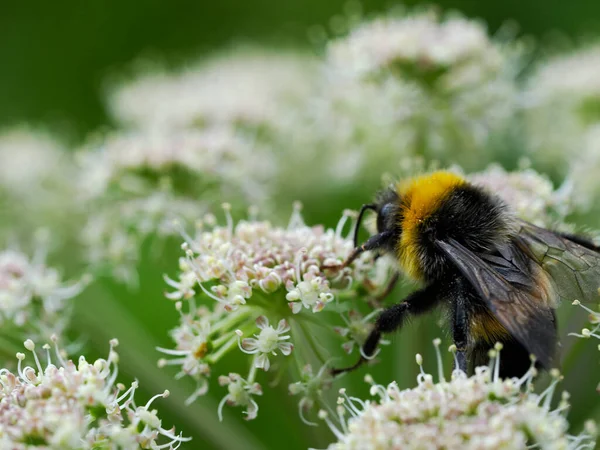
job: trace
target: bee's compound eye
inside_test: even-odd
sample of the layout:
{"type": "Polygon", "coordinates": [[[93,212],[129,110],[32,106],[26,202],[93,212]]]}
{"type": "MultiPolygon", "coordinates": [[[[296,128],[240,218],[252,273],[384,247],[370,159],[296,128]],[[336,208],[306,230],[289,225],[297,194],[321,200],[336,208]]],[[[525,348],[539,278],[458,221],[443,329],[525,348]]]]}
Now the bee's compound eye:
{"type": "Polygon", "coordinates": [[[389,217],[392,213],[394,207],[392,203],[387,203],[379,210],[377,218],[377,228],[379,233],[384,232],[387,227],[389,217]]]}

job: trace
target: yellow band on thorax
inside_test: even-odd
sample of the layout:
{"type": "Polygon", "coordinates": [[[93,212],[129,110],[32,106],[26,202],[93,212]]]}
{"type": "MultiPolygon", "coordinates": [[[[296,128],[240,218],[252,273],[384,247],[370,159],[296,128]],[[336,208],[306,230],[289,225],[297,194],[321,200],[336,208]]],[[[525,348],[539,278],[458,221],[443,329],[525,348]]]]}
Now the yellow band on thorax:
{"type": "Polygon", "coordinates": [[[467,182],[459,175],[445,171],[439,171],[433,173],[417,177],[398,183],[397,188],[400,197],[402,212],[401,226],[402,230],[402,235],[396,250],[401,266],[407,275],[420,281],[423,277],[423,270],[419,256],[418,238],[419,226],[422,222],[438,209],[441,203],[453,189],[467,182]]]}

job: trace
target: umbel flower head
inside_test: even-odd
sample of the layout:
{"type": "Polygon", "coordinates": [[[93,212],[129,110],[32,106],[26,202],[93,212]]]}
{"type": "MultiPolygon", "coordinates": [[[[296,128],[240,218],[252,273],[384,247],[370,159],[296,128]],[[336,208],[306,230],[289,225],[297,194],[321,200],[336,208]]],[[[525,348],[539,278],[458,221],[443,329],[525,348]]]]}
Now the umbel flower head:
{"type": "MultiPolygon", "coordinates": [[[[314,339],[322,330],[316,325],[326,309],[337,315],[337,300],[355,301],[359,291],[366,295],[383,290],[388,277],[389,263],[383,258],[373,262],[373,255],[363,255],[351,265],[340,270],[339,266],[352,250],[352,242],[341,235],[348,216],[343,217],[336,230],[305,226],[297,208],[287,228],[277,227],[266,221],[251,220],[241,221],[234,225],[226,204],[227,226],[218,226],[212,216],[207,216],[193,237],[185,234],[186,241],[183,246],[186,254],[180,261],[180,272],[177,279],[165,278],[173,290],[165,295],[174,300],[181,317],[180,324],[170,332],[175,344],[175,349],[158,348],[173,359],[160,359],[159,366],[174,365],[181,367],[178,376],[191,376],[199,383],[189,402],[206,392],[213,365],[228,353],[237,351],[250,355],[248,376],[230,374],[219,378],[220,384],[229,390],[219,408],[219,415],[225,403],[244,407],[248,419],[255,418],[258,408],[255,397],[263,394],[258,379],[258,372],[280,371],[287,364],[292,381],[300,380],[311,387],[301,401],[301,412],[308,405],[310,396],[328,383],[327,371],[320,371],[316,377],[308,376],[304,367],[309,361],[305,360],[307,351],[315,353],[311,358],[323,367],[329,360],[328,350],[314,339]],[[309,347],[293,357],[296,345],[304,345],[309,347]],[[336,270],[326,269],[336,265],[336,270]]],[[[293,388],[295,394],[304,390],[293,388]]]]}
{"type": "Polygon", "coordinates": [[[118,355],[114,349],[118,344],[116,340],[110,341],[110,350],[107,359],[98,359],[90,363],[82,356],[76,361],[66,360],[54,337],[55,356],[51,356],[51,347],[47,343],[43,347],[47,361],[45,366],[40,362],[33,340],[24,341],[25,349],[33,355],[34,366],[24,366],[26,354],[17,353],[18,367],[16,374],[7,369],[0,369],[0,447],[18,450],[30,449],[32,445],[55,450],[77,450],[174,449],[189,439],[176,434],[174,428],[168,430],[163,427],[156,410],[150,408],[156,399],[169,396],[168,390],[153,397],[143,406],[138,406],[133,399],[138,385],[137,380],[128,388],[116,381],[118,372],[118,355]]]}
{"type": "Polygon", "coordinates": [[[177,234],[177,228],[172,226],[174,219],[187,224],[201,216],[216,198],[225,195],[247,202],[261,203],[266,194],[264,182],[270,169],[267,164],[250,157],[250,143],[230,129],[221,128],[209,130],[151,131],[122,132],[106,136],[100,144],[92,144],[80,153],[81,173],[80,201],[89,218],[80,235],[87,249],[87,258],[95,267],[109,267],[116,276],[126,280],[135,278],[134,269],[142,241],[150,235],[167,236],[177,234]]]}
{"type": "Polygon", "coordinates": [[[53,334],[61,335],[69,321],[73,298],[81,292],[90,280],[86,275],[79,282],[65,283],[61,280],[59,272],[45,263],[46,253],[44,246],[40,243],[36,252],[32,258],[19,251],[7,249],[0,251],[0,328],[5,336],[12,338],[26,336],[30,336],[39,339],[47,339],[53,334]]]}
{"type": "Polygon", "coordinates": [[[440,375],[437,383],[422,369],[422,357],[417,354],[417,362],[421,368],[416,388],[400,390],[394,381],[387,386],[376,385],[369,376],[366,380],[372,384],[371,394],[379,398],[375,401],[365,401],[347,395],[345,390],[341,389],[336,414],[320,411],[320,417],[326,421],[339,441],[327,447],[331,450],[440,449],[453,450],[542,448],[547,449],[594,449],[595,425],[588,423],[585,432],[577,437],[568,435],[568,423],[564,415],[568,408],[568,395],[564,392],[556,410],[551,407],[552,397],[561,377],[557,370],[550,371],[553,379],[548,388],[540,394],[531,393],[531,383],[535,373],[533,367],[523,378],[499,379],[499,344],[492,350],[490,366],[477,367],[474,375],[470,377],[459,370],[453,371],[450,381],[444,380],[439,349],[440,340],[435,340],[440,375]]]}
{"type": "Polygon", "coordinates": [[[385,172],[395,173],[401,167],[389,167],[399,161],[420,156],[437,159],[443,164],[458,163],[470,171],[494,160],[494,151],[504,149],[505,137],[518,105],[515,77],[518,55],[516,46],[504,44],[489,37],[485,28],[480,22],[458,17],[442,17],[431,11],[379,18],[365,22],[351,29],[348,35],[329,41],[318,86],[308,98],[304,108],[293,112],[295,119],[289,122],[289,127],[281,130],[280,146],[288,150],[280,153],[284,162],[279,172],[283,189],[289,184],[301,187],[296,191],[309,192],[319,189],[313,196],[322,198],[322,180],[326,179],[347,189],[352,186],[371,186],[374,191],[380,184],[380,175],[385,172]],[[313,162],[316,158],[321,162],[317,167],[313,162]]]}
{"type": "MultiPolygon", "coordinates": [[[[329,108],[340,117],[340,122],[350,125],[350,121],[365,124],[359,127],[363,136],[368,130],[372,134],[384,132],[396,156],[400,154],[433,156],[447,162],[467,162],[474,151],[481,163],[481,148],[491,144],[493,138],[504,132],[515,110],[516,104],[514,73],[516,65],[515,55],[508,47],[491,39],[480,22],[458,17],[442,18],[431,11],[377,19],[360,24],[346,36],[333,41],[328,45],[326,69],[332,85],[330,95],[325,99],[331,102],[329,108]]],[[[365,141],[355,134],[350,136],[359,141],[365,141]]],[[[341,132],[350,131],[349,127],[341,127],[341,132]]]]}

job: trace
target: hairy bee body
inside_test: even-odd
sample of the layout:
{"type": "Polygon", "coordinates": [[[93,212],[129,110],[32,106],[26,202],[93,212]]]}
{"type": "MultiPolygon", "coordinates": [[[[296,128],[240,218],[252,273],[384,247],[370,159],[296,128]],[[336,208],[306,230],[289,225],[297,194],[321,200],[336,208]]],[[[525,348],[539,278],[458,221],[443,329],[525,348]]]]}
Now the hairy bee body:
{"type": "Polygon", "coordinates": [[[548,369],[554,365],[557,345],[555,310],[561,297],[577,294],[580,300],[598,298],[597,287],[600,283],[600,249],[584,238],[556,233],[536,227],[515,217],[506,204],[494,195],[450,172],[436,172],[402,182],[379,194],[375,203],[363,206],[357,225],[366,209],[376,210],[378,233],[353,252],[350,261],[363,251],[370,250],[392,254],[396,259],[401,272],[424,285],[421,289],[411,294],[403,301],[383,311],[363,346],[363,356],[374,354],[381,335],[399,328],[407,315],[424,313],[441,304],[447,306],[452,337],[458,350],[458,362],[462,369],[486,363],[488,350],[498,341],[504,344],[503,359],[500,370],[501,376],[520,376],[530,367],[530,354],[534,354],[540,367],[548,369]]]}

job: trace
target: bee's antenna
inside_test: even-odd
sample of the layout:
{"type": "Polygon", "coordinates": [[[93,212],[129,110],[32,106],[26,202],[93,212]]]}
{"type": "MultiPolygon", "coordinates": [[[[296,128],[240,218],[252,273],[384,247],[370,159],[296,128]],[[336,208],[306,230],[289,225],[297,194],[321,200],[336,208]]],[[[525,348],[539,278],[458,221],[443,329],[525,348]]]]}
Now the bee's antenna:
{"type": "Polygon", "coordinates": [[[353,240],[353,244],[355,248],[358,247],[358,238],[359,228],[361,224],[362,220],[363,217],[366,210],[370,210],[377,211],[377,205],[375,204],[363,204],[359,212],[355,226],[353,240]]]}

